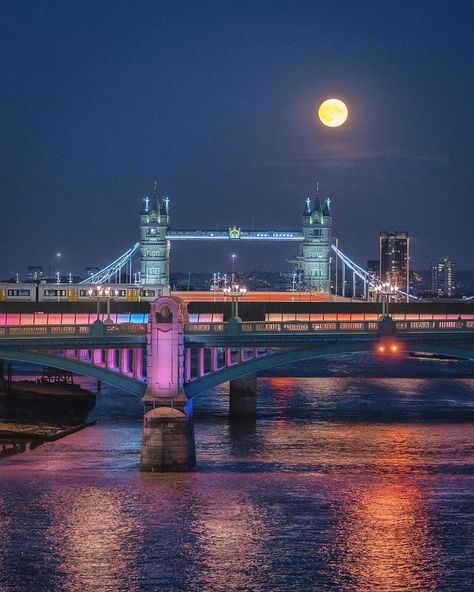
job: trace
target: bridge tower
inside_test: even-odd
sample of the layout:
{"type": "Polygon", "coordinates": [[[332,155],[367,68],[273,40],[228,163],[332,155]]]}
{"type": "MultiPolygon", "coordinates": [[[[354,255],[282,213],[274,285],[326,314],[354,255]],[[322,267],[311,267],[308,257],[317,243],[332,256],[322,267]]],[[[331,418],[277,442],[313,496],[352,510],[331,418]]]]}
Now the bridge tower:
{"type": "Polygon", "coordinates": [[[143,203],[140,215],[140,268],[141,272],[140,281],[141,285],[169,285],[169,256],[170,244],[167,238],[167,232],[170,226],[169,201],[166,197],[160,201],[158,194],[156,180],[151,200],[147,195],[143,199],[143,203]]]}
{"type": "Polygon", "coordinates": [[[150,309],[147,336],[147,389],[143,398],[145,409],[143,438],[140,465],[141,471],[176,471],[189,470],[195,462],[194,437],[191,402],[184,395],[184,323],[187,319],[187,313],[183,302],[177,298],[161,297],[153,302],[150,309]]]}
{"type": "Polygon", "coordinates": [[[308,196],[303,214],[302,266],[305,286],[308,290],[326,293],[330,293],[330,267],[332,234],[331,230],[332,218],[330,210],[330,202],[328,198],[322,206],[320,198],[318,185],[316,197],[312,200],[308,196]]]}

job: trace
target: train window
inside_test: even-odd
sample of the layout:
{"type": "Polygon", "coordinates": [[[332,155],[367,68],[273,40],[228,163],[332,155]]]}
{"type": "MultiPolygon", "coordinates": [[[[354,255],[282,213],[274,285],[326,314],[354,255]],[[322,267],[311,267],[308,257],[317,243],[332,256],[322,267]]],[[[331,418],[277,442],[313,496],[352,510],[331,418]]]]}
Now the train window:
{"type": "Polygon", "coordinates": [[[8,296],[30,296],[30,290],[24,289],[9,289],[8,292],[8,296]]]}
{"type": "Polygon", "coordinates": [[[88,294],[86,290],[80,290],[79,292],[79,296],[82,297],[88,296],[88,294]]]}
{"type": "Polygon", "coordinates": [[[55,290],[45,290],[44,293],[45,296],[57,296],[57,291],[55,290]]]}
{"type": "Polygon", "coordinates": [[[155,290],[140,290],[140,296],[145,297],[154,297],[155,295],[155,290]]]}
{"type": "Polygon", "coordinates": [[[126,295],[126,290],[118,290],[118,297],[125,297],[126,295]]]}

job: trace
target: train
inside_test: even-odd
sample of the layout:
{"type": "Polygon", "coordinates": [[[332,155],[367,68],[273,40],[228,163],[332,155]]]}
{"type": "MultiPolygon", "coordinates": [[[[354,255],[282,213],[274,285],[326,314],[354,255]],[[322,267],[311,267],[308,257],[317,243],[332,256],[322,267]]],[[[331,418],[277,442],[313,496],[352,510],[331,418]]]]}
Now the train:
{"type": "MultiPolygon", "coordinates": [[[[62,283],[33,283],[0,283],[0,302],[89,302],[97,299],[97,286],[93,285],[62,283]]],[[[121,302],[138,302],[142,301],[149,302],[153,301],[159,297],[168,293],[167,286],[142,286],[118,284],[104,284],[102,288],[110,288],[113,300],[121,302]]]]}

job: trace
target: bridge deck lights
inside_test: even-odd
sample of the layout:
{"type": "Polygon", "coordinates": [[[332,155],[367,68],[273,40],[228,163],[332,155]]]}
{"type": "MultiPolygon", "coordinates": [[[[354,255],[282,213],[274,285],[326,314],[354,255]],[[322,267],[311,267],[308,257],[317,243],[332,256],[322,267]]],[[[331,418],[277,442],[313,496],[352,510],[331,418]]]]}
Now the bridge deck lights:
{"type": "Polygon", "coordinates": [[[389,282],[382,282],[373,287],[376,294],[381,296],[382,302],[382,316],[385,316],[389,314],[389,303],[392,298],[397,299],[399,292],[399,288],[396,284],[392,284],[389,282]]]}
{"type": "Polygon", "coordinates": [[[94,288],[90,287],[87,291],[89,298],[96,300],[97,304],[97,321],[100,320],[100,304],[103,299],[107,302],[107,318],[104,322],[104,324],[112,324],[113,322],[110,316],[110,304],[112,299],[118,297],[119,293],[119,289],[111,289],[109,286],[103,287],[99,285],[94,288]]]}
{"type": "Polygon", "coordinates": [[[239,298],[245,295],[247,291],[247,288],[243,286],[239,286],[238,284],[231,284],[231,286],[223,287],[223,292],[225,296],[230,296],[232,300],[231,299],[232,305],[232,317],[237,319],[238,315],[238,304],[239,298]]]}

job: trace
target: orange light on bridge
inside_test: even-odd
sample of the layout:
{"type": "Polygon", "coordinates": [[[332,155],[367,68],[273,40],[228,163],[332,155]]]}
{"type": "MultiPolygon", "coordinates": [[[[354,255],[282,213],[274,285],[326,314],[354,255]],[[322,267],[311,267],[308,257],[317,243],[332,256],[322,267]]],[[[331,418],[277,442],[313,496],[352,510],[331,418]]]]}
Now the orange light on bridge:
{"type": "Polygon", "coordinates": [[[401,349],[400,344],[396,342],[383,342],[385,343],[380,343],[376,345],[375,351],[380,354],[390,355],[394,355],[400,353],[401,349]]]}

